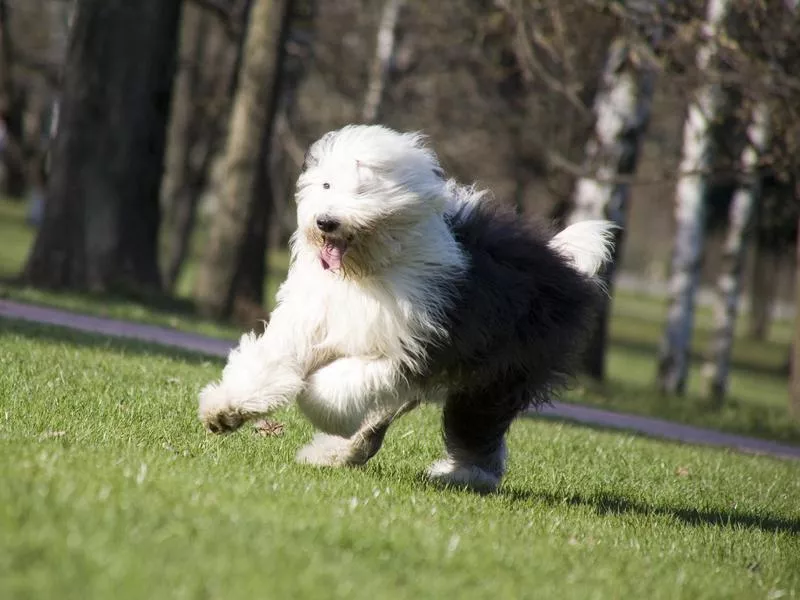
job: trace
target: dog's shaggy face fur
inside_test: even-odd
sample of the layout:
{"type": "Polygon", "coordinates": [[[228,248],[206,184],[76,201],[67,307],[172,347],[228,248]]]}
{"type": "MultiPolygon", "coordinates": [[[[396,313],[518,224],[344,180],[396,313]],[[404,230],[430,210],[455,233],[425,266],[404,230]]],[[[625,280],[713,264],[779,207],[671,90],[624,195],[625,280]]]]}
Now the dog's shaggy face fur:
{"type": "Polygon", "coordinates": [[[441,216],[444,209],[443,179],[435,155],[423,145],[422,137],[415,134],[400,134],[381,128],[348,127],[338,132],[328,134],[312,145],[306,155],[304,167],[298,181],[298,234],[295,240],[295,250],[317,252],[323,268],[363,277],[377,272],[402,259],[397,255],[405,251],[403,241],[425,221],[436,215],[441,216]]]}
{"type": "Polygon", "coordinates": [[[200,417],[213,432],[231,431],[250,419],[296,399],[302,411],[323,433],[297,455],[302,462],[324,465],[361,465],[377,452],[391,421],[423,401],[443,404],[446,458],[429,468],[429,477],[439,482],[489,491],[497,486],[505,470],[505,434],[512,420],[528,406],[542,403],[569,378],[600,291],[594,275],[609,255],[612,225],[605,221],[581,222],[554,236],[528,223],[481,192],[445,179],[436,157],[418,134],[401,134],[380,126],[349,126],[326,135],[310,147],[297,189],[298,229],[293,239],[290,274],[278,293],[278,305],[263,336],[246,335],[231,354],[220,382],[210,384],[200,394],[200,417]]]}

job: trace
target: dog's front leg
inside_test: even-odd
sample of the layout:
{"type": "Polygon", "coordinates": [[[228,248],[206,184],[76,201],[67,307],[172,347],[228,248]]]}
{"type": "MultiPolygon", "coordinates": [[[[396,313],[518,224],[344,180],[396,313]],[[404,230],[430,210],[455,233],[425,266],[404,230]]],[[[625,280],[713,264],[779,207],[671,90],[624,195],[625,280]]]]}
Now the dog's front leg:
{"type": "Polygon", "coordinates": [[[208,429],[215,433],[226,433],[237,429],[246,421],[268,413],[293,401],[302,390],[310,359],[309,345],[305,331],[308,327],[302,320],[297,318],[295,312],[279,306],[273,313],[269,325],[261,336],[251,332],[242,336],[238,347],[231,351],[220,381],[208,384],[201,392],[199,398],[199,417],[208,429]]]}

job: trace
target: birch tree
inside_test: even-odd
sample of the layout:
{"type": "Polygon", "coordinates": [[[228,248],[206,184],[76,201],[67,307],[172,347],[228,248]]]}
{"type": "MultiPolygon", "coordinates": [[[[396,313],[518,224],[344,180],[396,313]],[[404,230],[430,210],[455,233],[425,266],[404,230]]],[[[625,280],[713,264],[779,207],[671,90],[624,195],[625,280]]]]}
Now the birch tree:
{"type": "Polygon", "coordinates": [[[675,195],[675,213],[676,229],[673,246],[669,287],[669,309],[659,355],[658,370],[658,386],[661,391],[681,395],[685,392],[688,374],[690,346],[694,319],[695,298],[699,282],[704,241],[705,200],[708,173],[713,163],[712,127],[721,116],[724,103],[722,88],[712,72],[717,65],[721,37],[732,0],[709,0],[703,30],[703,39],[696,56],[696,65],[700,76],[709,81],[700,86],[689,106],[683,133],[682,155],[675,195]]]}
{"type": "Polygon", "coordinates": [[[645,22],[640,28],[645,35],[622,35],[612,42],[594,103],[595,123],[593,133],[586,146],[584,169],[590,174],[579,179],[574,192],[572,211],[567,220],[570,224],[587,219],[609,219],[619,226],[616,232],[613,259],[602,274],[608,289],[609,295],[598,314],[593,334],[584,357],[584,368],[591,377],[602,381],[605,373],[605,353],[613,280],[627,222],[630,187],[622,178],[635,173],[642,141],[649,119],[657,69],[653,56],[664,32],[659,12],[661,1],[644,1],[629,7],[628,19],[645,22]]]}
{"type": "Polygon", "coordinates": [[[751,121],[747,130],[748,141],[741,157],[741,182],[734,193],[730,208],[728,228],[723,251],[723,260],[716,286],[714,305],[714,321],[715,325],[711,351],[705,372],[709,394],[717,404],[721,404],[727,392],[733,342],[743,283],[742,278],[747,245],[751,232],[754,213],[761,197],[761,181],[759,161],[765,154],[769,140],[769,109],[765,102],[758,102],[752,111],[751,121]]]}
{"type": "Polygon", "coordinates": [[[366,123],[372,123],[378,119],[385,88],[388,80],[396,49],[397,25],[405,0],[385,0],[377,35],[375,55],[371,65],[368,86],[362,113],[362,120],[366,123]]]}
{"type": "Polygon", "coordinates": [[[195,287],[195,296],[202,311],[210,316],[223,317],[230,315],[245,248],[249,247],[251,252],[261,253],[250,257],[261,265],[261,279],[263,279],[263,261],[266,247],[252,248],[253,228],[260,234],[266,232],[264,194],[270,187],[264,184],[266,157],[271,127],[276,107],[276,92],[281,64],[283,40],[286,26],[287,0],[253,0],[245,39],[241,65],[224,154],[224,165],[219,208],[211,222],[208,240],[195,287]]]}

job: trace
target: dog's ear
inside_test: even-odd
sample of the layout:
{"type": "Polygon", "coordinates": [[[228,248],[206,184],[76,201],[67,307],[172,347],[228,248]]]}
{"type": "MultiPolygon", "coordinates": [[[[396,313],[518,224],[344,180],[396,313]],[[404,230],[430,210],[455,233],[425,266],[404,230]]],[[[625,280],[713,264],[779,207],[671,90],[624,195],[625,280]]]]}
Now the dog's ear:
{"type": "Polygon", "coordinates": [[[375,167],[367,164],[363,161],[357,159],[355,163],[357,178],[360,184],[366,183],[375,179],[377,175],[378,171],[375,167]]]}

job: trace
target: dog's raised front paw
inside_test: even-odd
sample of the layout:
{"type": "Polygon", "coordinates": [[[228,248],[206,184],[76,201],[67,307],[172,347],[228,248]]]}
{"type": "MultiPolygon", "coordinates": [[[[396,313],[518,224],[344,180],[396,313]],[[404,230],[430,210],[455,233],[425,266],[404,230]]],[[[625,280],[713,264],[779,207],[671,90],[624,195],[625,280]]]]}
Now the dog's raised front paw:
{"type": "Polygon", "coordinates": [[[472,489],[478,492],[493,492],[498,486],[500,482],[500,477],[475,465],[461,464],[451,459],[444,459],[436,462],[428,468],[427,475],[430,480],[438,485],[472,489]]]}
{"type": "Polygon", "coordinates": [[[199,417],[208,431],[217,434],[230,433],[240,428],[246,422],[246,417],[232,407],[222,389],[217,384],[209,384],[201,391],[199,401],[199,417]]]}
{"type": "Polygon", "coordinates": [[[241,414],[230,412],[228,413],[222,412],[212,415],[210,415],[203,419],[206,429],[210,432],[216,434],[221,434],[230,433],[240,428],[246,420],[241,414]]]}

